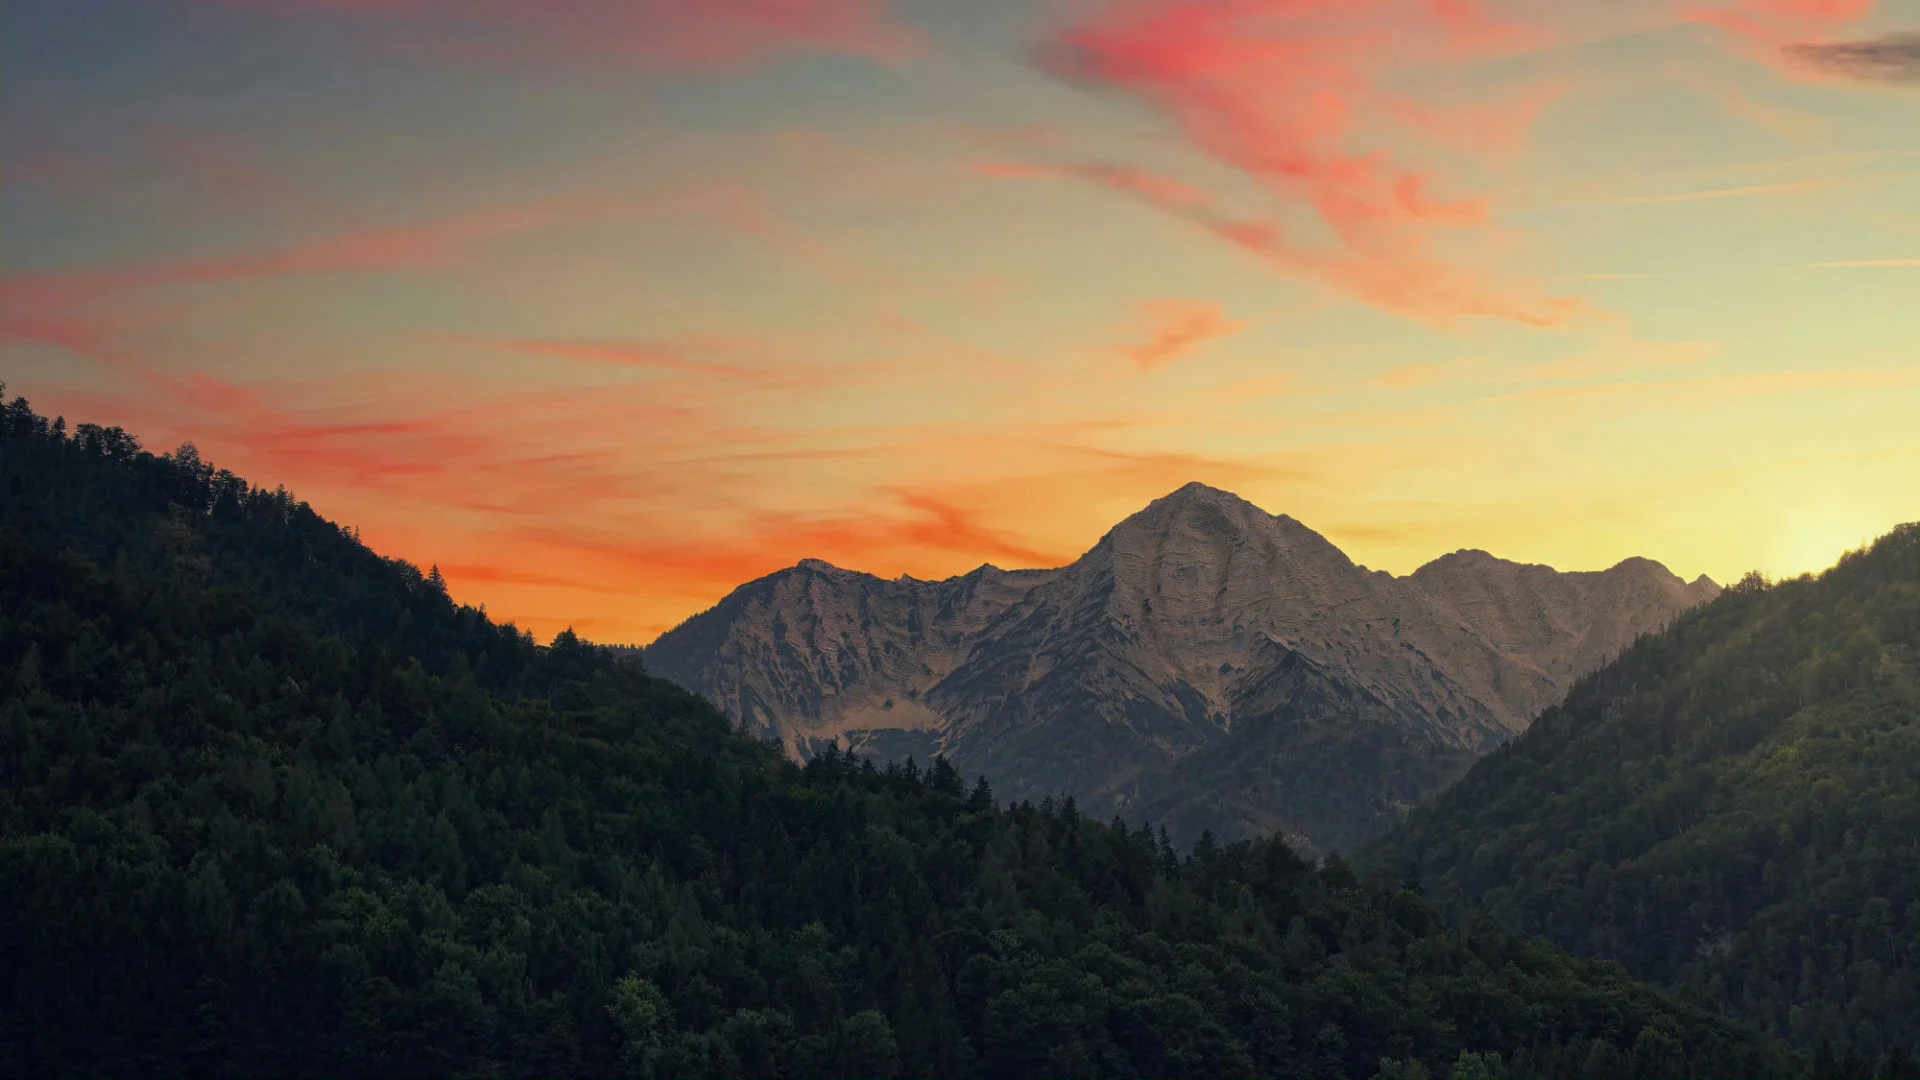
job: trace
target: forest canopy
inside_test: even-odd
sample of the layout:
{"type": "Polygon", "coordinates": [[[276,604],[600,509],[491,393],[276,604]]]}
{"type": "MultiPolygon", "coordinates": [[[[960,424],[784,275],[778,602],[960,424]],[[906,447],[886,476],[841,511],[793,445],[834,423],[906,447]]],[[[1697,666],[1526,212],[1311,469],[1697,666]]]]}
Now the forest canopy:
{"type": "Polygon", "coordinates": [[[1543,935],[1578,954],[1618,962],[1634,973],[1777,1032],[1816,1054],[1863,1061],[1916,1051],[1920,1025],[1920,525],[1903,525],[1823,574],[1773,583],[1752,574],[1713,603],[1683,617],[1575,688],[1562,706],[1546,711],[1523,736],[1476,765],[1462,782],[1375,847],[1373,859],[1426,879],[1448,903],[1480,905],[1518,932],[1543,935]]]}

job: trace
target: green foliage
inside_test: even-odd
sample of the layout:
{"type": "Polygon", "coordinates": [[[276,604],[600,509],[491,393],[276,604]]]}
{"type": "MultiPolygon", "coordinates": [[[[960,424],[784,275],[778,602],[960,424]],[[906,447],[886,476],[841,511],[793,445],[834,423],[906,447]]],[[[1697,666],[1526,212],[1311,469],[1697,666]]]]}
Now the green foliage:
{"type": "Polygon", "coordinates": [[[451,602],[430,576],[376,556],[290,498],[206,469],[194,454],[144,455],[124,433],[84,428],[70,439],[16,401],[0,421],[0,957],[0,1074],[904,1077],[1448,1077],[1761,1077],[1791,1074],[1795,1063],[1746,1028],[1477,918],[1451,925],[1409,887],[1336,861],[1311,866],[1279,842],[1208,844],[1182,859],[1160,833],[1089,821],[1070,803],[1002,807],[943,762],[895,769],[828,752],[801,767],[737,733],[707,704],[565,633],[546,649],[451,602]]]}
{"type": "Polygon", "coordinates": [[[1920,645],[1920,526],[1907,524],[1823,574],[1770,585],[1754,575],[1585,681],[1518,740],[1477,765],[1459,785],[1376,847],[1375,859],[1420,874],[1447,900],[1483,906],[1511,925],[1750,1018],[1811,1048],[1844,1047],[1830,1075],[1865,1075],[1872,1060],[1893,1073],[1920,1041],[1920,645]]]}

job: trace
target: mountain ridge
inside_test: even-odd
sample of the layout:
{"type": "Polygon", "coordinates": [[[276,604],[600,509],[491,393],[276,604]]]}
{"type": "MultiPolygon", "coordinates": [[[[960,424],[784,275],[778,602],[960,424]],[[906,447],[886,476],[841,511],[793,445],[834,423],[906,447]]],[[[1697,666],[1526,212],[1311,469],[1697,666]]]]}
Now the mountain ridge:
{"type": "Polygon", "coordinates": [[[1433,560],[1405,577],[1361,567],[1329,540],[1291,516],[1272,514],[1231,493],[1192,482],[1112,526],[1080,559],[1060,568],[1010,571],[988,565],[939,581],[884,579],[812,559],[746,584],[658,639],[646,652],[651,667],[707,695],[742,724],[802,757],[829,743],[889,757],[947,755],[1018,796],[1070,791],[1092,812],[1154,815],[1184,836],[1208,829],[1233,837],[1279,827],[1309,845],[1353,842],[1517,732],[1579,675],[1603,663],[1636,637],[1718,592],[1710,580],[1684,581],[1653,560],[1631,558],[1605,570],[1567,573],[1464,550],[1433,560]],[[1259,804],[1288,796],[1274,790],[1249,803],[1243,783],[1221,792],[1177,763],[1213,746],[1232,758],[1258,745],[1263,762],[1327,760],[1325,721],[1336,717],[1380,736],[1343,766],[1353,779],[1319,811],[1270,813],[1259,804]]]}

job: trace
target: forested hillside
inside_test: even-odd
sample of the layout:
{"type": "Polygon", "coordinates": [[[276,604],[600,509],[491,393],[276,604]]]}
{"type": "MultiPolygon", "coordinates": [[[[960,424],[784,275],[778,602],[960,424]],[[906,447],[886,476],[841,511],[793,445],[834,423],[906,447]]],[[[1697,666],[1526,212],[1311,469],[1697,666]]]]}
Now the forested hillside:
{"type": "Polygon", "coordinates": [[[546,648],[451,601],[432,575],[380,558],[291,498],[206,469],[190,451],[156,458],[118,430],[63,431],[15,400],[0,418],[0,1075],[533,1075],[821,1077],[1755,1077],[1801,1075],[1799,1063],[1744,1027],[1478,919],[1453,924],[1395,879],[1306,863],[1277,841],[1173,851],[1162,834],[1087,821],[1070,803],[1004,807],[946,766],[887,768],[828,754],[802,767],[736,732],[707,704],[566,634],[546,648]]]}
{"type": "Polygon", "coordinates": [[[1821,575],[1772,584],[1753,576],[1585,681],[1519,739],[1476,766],[1462,783],[1376,848],[1384,864],[1418,872],[1447,899],[1484,906],[1510,925],[1712,1002],[1831,1055],[1912,1052],[1920,1038],[1920,676],[1920,527],[1908,524],[1821,575]]]}

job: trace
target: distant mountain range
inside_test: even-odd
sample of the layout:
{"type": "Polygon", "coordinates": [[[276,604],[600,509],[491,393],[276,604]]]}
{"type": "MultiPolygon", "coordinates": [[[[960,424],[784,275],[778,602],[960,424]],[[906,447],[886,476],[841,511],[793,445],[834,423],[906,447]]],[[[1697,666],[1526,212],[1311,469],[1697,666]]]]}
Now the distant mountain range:
{"type": "Polygon", "coordinates": [[[1230,493],[1191,483],[1120,523],[1071,566],[1049,570],[980,569],[946,581],[888,580],[810,560],[745,585],[646,649],[649,669],[701,692],[746,726],[803,757],[830,743],[891,759],[942,753],[965,773],[985,773],[1003,798],[1073,794],[1084,812],[1163,825],[1180,840],[1210,829],[1223,839],[1278,832],[1315,850],[1349,849],[1461,775],[1477,757],[1523,730],[1534,716],[1633,641],[1721,591],[1704,576],[1688,584],[1658,563],[1635,557],[1601,572],[1564,572],[1461,550],[1402,577],[1363,568],[1298,520],[1269,514],[1230,493]]]}

